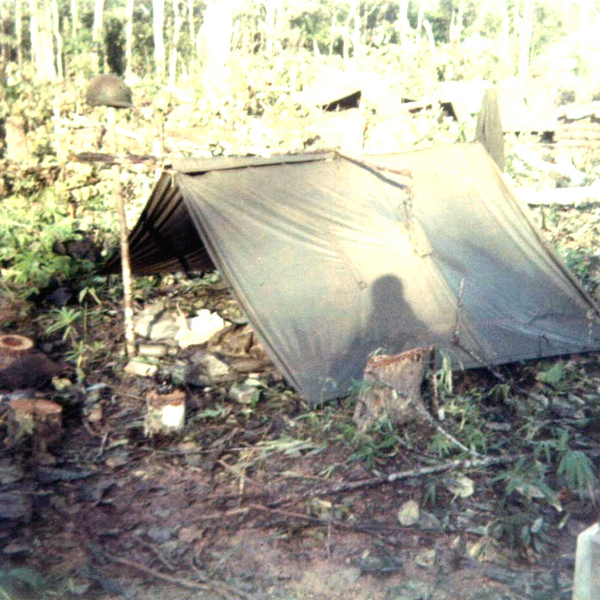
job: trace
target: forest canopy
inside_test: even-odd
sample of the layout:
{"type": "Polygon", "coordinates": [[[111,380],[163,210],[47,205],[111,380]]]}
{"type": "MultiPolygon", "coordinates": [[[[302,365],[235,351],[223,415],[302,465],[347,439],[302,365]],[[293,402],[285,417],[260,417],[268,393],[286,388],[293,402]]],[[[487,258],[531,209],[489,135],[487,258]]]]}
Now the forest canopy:
{"type": "Polygon", "coordinates": [[[36,81],[58,81],[90,76],[101,71],[130,77],[152,77],[157,83],[183,87],[199,81],[205,85],[238,56],[264,55],[277,68],[276,58],[287,53],[303,53],[359,61],[371,55],[384,56],[386,64],[392,59],[404,70],[418,69],[424,79],[436,81],[482,77],[492,81],[508,77],[543,77],[557,83],[579,77],[587,78],[598,70],[598,48],[592,32],[598,20],[599,3],[592,0],[416,0],[28,0],[1,0],[0,5],[1,42],[0,73],[6,78],[9,63],[30,69],[36,81]]]}

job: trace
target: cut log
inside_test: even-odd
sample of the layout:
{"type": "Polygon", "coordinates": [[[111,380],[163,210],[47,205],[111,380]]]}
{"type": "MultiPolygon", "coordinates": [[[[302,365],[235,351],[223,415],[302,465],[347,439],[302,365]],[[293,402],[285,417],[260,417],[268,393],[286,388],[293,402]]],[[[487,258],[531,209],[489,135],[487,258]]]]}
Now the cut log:
{"type": "Polygon", "coordinates": [[[153,390],[148,394],[147,401],[147,412],[145,420],[145,436],[153,436],[159,434],[169,434],[182,430],[185,422],[185,392],[181,390],[176,390],[168,394],[159,394],[153,390]]]}

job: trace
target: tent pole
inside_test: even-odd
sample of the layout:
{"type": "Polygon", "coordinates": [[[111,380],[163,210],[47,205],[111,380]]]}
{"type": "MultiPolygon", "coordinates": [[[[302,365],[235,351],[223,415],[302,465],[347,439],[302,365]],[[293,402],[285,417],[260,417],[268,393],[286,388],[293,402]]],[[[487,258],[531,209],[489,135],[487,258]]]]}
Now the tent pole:
{"type": "MultiPolygon", "coordinates": [[[[124,321],[127,357],[131,358],[135,356],[136,352],[133,316],[133,302],[131,266],[125,206],[120,179],[121,175],[120,166],[118,162],[112,166],[114,193],[117,200],[117,209],[120,227],[120,241],[124,306],[124,321]]],[[[116,157],[117,149],[115,115],[116,110],[113,106],[109,106],[107,115],[108,127],[111,143],[111,153],[116,157]]]]}

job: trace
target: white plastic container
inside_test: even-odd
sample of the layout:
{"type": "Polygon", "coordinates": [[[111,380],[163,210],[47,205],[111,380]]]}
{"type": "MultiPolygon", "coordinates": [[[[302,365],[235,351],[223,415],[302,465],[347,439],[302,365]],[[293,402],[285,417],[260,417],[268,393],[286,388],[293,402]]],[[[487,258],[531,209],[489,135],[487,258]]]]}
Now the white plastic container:
{"type": "Polygon", "coordinates": [[[575,571],[572,600],[600,600],[600,524],[596,523],[579,534],[577,541],[575,571]]]}

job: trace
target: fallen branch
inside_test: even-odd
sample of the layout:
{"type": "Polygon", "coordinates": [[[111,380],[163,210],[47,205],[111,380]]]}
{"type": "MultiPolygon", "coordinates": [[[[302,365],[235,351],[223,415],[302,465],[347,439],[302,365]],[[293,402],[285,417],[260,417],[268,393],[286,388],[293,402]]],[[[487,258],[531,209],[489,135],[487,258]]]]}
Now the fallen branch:
{"type": "Polygon", "coordinates": [[[132,568],[152,577],[189,589],[207,591],[220,594],[225,597],[232,597],[236,596],[248,600],[252,598],[244,592],[230,585],[220,582],[209,582],[203,583],[175,577],[161,572],[134,561],[113,555],[98,547],[87,542],[86,545],[93,555],[103,557],[115,563],[132,568]]]}
{"type": "Polygon", "coordinates": [[[462,460],[456,460],[433,466],[392,473],[388,475],[340,484],[332,487],[308,491],[297,495],[292,494],[266,503],[266,507],[273,508],[292,501],[299,501],[313,497],[344,493],[396,482],[401,480],[429,475],[448,471],[460,468],[467,469],[483,468],[500,464],[512,463],[528,456],[527,454],[518,454],[495,457],[466,459],[462,460]]]}
{"type": "Polygon", "coordinates": [[[154,162],[158,166],[164,164],[164,159],[151,155],[142,155],[138,156],[134,155],[120,156],[113,154],[90,152],[84,152],[76,154],[69,154],[69,161],[87,163],[102,163],[108,166],[124,164],[135,164],[150,163],[149,168],[156,168],[154,162]]]}
{"type": "Polygon", "coordinates": [[[171,564],[157,547],[139,536],[134,534],[133,536],[138,543],[145,547],[156,556],[161,563],[170,571],[174,572],[176,570],[175,566],[171,564]]]}
{"type": "MultiPolygon", "coordinates": [[[[296,519],[316,525],[326,525],[328,528],[328,533],[332,527],[349,531],[354,531],[367,534],[372,535],[384,541],[389,537],[389,526],[385,525],[385,534],[380,533],[371,526],[344,522],[337,519],[330,518],[316,517],[300,513],[285,510],[274,507],[269,507],[258,504],[249,505],[248,508],[264,512],[274,513],[292,519],[296,519]]],[[[398,531],[405,531],[401,527],[398,531]]]]}

